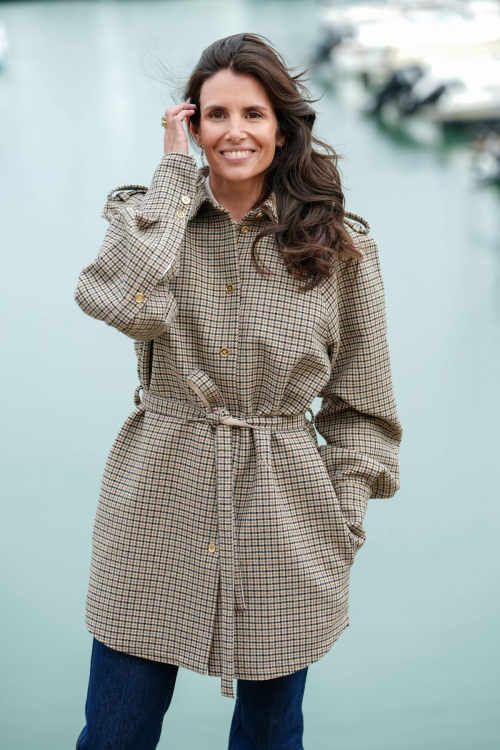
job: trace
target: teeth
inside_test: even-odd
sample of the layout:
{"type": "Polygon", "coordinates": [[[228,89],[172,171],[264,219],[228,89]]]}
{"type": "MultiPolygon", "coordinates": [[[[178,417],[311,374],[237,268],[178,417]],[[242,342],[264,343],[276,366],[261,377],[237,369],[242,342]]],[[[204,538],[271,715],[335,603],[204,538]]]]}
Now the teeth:
{"type": "Polygon", "coordinates": [[[223,151],[222,153],[227,156],[235,157],[245,155],[252,153],[252,151],[250,150],[246,150],[244,151],[223,151]]]}

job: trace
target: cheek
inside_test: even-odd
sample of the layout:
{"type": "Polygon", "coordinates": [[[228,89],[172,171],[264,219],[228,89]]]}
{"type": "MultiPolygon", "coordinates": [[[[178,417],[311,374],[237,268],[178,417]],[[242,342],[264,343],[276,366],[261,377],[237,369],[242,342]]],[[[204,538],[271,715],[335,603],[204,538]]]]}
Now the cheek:
{"type": "Polygon", "coordinates": [[[274,131],[270,129],[266,136],[262,140],[262,144],[263,150],[265,150],[268,154],[274,151],[276,146],[275,143],[275,135],[274,131]]]}
{"type": "Polygon", "coordinates": [[[275,150],[275,143],[272,137],[265,142],[261,144],[261,152],[263,157],[271,161],[274,156],[275,150]]]}
{"type": "Polygon", "coordinates": [[[220,135],[217,131],[217,129],[208,125],[204,124],[202,135],[202,140],[206,148],[212,148],[217,150],[217,145],[220,135]]]}
{"type": "Polygon", "coordinates": [[[208,150],[212,149],[216,151],[218,150],[217,143],[217,139],[206,134],[203,138],[203,142],[206,150],[208,149],[208,150]]]}

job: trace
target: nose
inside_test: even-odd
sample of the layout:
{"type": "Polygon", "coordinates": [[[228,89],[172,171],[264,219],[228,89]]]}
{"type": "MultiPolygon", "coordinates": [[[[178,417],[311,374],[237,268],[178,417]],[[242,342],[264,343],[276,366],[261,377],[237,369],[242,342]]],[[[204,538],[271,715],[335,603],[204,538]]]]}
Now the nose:
{"type": "Polygon", "coordinates": [[[229,118],[228,122],[227,137],[232,143],[237,144],[241,139],[246,137],[246,132],[244,127],[245,121],[238,115],[234,115],[229,118]]]}

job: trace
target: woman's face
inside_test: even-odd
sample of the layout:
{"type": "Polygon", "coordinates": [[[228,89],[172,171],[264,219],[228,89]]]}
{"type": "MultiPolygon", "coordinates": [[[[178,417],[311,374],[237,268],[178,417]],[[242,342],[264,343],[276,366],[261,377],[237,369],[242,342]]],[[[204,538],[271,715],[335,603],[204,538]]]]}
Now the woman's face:
{"type": "MultiPolygon", "coordinates": [[[[263,175],[273,160],[277,143],[276,135],[278,125],[273,106],[260,82],[251,75],[234,73],[228,70],[221,70],[205,81],[201,88],[199,105],[200,117],[200,127],[191,126],[198,143],[203,146],[212,177],[233,181],[245,181],[263,175]]],[[[279,138],[277,142],[281,145],[283,138],[279,138]]]]}

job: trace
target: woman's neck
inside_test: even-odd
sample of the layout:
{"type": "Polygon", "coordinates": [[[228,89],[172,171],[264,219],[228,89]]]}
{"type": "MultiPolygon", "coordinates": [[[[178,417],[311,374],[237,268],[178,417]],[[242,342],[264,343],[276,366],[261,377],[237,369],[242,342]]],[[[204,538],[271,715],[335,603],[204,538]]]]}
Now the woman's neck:
{"type": "Polygon", "coordinates": [[[246,181],[243,184],[225,180],[222,184],[216,180],[216,185],[214,190],[213,178],[209,172],[207,180],[209,186],[216,201],[231,214],[233,221],[239,223],[249,210],[251,210],[260,196],[262,186],[254,181],[246,181]]]}

